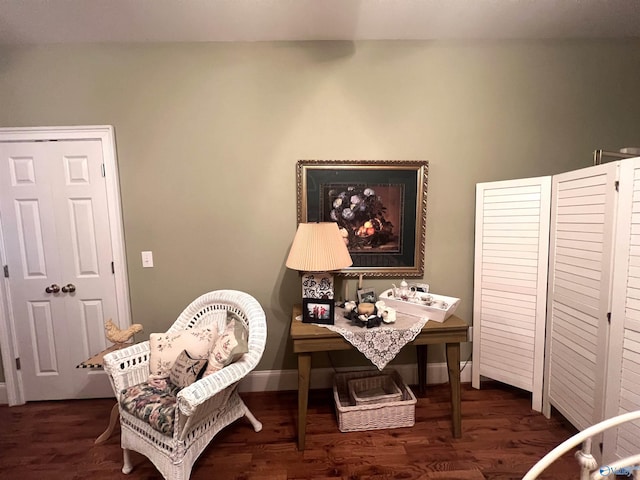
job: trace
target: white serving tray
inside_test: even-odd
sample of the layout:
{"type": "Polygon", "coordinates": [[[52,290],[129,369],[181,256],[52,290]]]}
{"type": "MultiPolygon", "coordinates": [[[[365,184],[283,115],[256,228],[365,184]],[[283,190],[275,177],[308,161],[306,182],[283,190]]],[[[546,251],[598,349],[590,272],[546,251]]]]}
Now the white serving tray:
{"type": "Polygon", "coordinates": [[[393,294],[393,289],[387,289],[379,295],[378,300],[384,301],[386,305],[396,309],[397,312],[429,319],[438,322],[443,322],[455,312],[460,301],[460,298],[446,296],[430,293],[417,292],[414,301],[395,298],[393,294]],[[429,305],[417,299],[429,297],[435,302],[431,305],[429,305]]]}

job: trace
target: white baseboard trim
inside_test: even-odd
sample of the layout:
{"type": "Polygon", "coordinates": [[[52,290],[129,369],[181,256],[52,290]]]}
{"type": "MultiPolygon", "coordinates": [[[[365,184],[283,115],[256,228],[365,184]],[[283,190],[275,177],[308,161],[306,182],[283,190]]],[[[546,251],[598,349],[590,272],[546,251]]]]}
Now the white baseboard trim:
{"type": "MultiPolygon", "coordinates": [[[[251,372],[246,378],[241,381],[239,388],[241,392],[284,391],[298,389],[298,370],[262,370],[251,372]]],[[[334,369],[330,368],[317,368],[311,370],[310,389],[332,389],[334,369]]],[[[447,363],[428,363],[427,368],[427,384],[438,384],[448,382],[447,363]]],[[[403,365],[394,365],[390,367],[396,370],[408,385],[417,385],[417,364],[405,364],[403,365]]],[[[471,382],[472,362],[468,362],[465,367],[461,361],[461,383],[471,382]]],[[[8,405],[8,399],[6,383],[0,383],[0,405],[8,405]]],[[[336,369],[340,371],[364,370],[368,367],[350,367],[336,369]]]]}
{"type": "MultiPolygon", "coordinates": [[[[298,389],[298,370],[262,370],[252,372],[240,382],[239,391],[244,392],[283,391],[298,389]]],[[[310,389],[332,389],[334,368],[318,368],[311,370],[310,389]]],[[[442,363],[428,363],[427,368],[427,384],[440,384],[448,381],[447,363],[442,363]]],[[[417,385],[417,364],[406,364],[404,365],[393,365],[389,367],[397,371],[408,385],[417,385]]],[[[464,362],[461,362],[461,382],[466,383],[471,382],[471,375],[472,365],[469,361],[464,368],[464,362]]],[[[352,368],[339,368],[338,371],[348,371],[369,369],[365,367],[352,368]]]]}
{"type": "Polygon", "coordinates": [[[0,405],[7,405],[8,403],[8,395],[7,390],[6,383],[0,383],[0,405]]]}

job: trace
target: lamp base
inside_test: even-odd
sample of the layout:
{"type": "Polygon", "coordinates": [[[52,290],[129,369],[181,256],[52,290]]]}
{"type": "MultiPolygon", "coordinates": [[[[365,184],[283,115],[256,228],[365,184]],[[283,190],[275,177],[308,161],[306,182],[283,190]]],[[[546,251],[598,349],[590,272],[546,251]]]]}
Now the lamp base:
{"type": "Polygon", "coordinates": [[[326,272],[304,272],[302,276],[302,298],[321,299],[334,299],[334,287],[333,274],[326,272]]]}

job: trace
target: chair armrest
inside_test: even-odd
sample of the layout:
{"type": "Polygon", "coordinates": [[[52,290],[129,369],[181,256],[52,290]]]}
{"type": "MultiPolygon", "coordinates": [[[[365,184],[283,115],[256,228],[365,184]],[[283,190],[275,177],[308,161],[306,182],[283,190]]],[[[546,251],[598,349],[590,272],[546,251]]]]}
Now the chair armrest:
{"type": "Polygon", "coordinates": [[[148,340],[123,349],[117,350],[104,356],[104,369],[111,379],[113,388],[117,398],[122,390],[130,386],[139,384],[148,380],[149,374],[149,355],[150,349],[148,340]]]}
{"type": "Polygon", "coordinates": [[[226,367],[197,381],[181,390],[177,396],[177,400],[178,406],[182,414],[189,416],[193,415],[197,407],[205,402],[231,385],[238,382],[248,374],[253,368],[254,364],[245,357],[226,367]]]}

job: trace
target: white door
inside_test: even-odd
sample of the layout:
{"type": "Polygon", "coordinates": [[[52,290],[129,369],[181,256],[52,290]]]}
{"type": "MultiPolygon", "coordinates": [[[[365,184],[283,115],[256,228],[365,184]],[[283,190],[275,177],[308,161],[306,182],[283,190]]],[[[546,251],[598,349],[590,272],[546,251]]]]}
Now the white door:
{"type": "Polygon", "coordinates": [[[118,321],[115,278],[112,272],[113,255],[107,204],[107,191],[103,170],[102,146],[100,140],[66,140],[62,141],[0,142],[0,215],[8,276],[8,309],[14,325],[25,401],[41,400],[106,397],[114,395],[103,371],[77,368],[77,364],[108,347],[104,332],[104,320],[110,318],[118,321]]]}
{"type": "Polygon", "coordinates": [[[532,408],[541,412],[543,378],[547,275],[551,177],[539,177],[527,179],[484,183],[476,185],[476,212],[473,321],[474,327],[473,350],[473,386],[480,389],[480,377],[485,376],[532,392],[532,408]]]}
{"type": "Polygon", "coordinates": [[[545,377],[543,411],[548,416],[552,405],[578,429],[582,430],[602,420],[604,416],[604,401],[603,396],[607,363],[608,321],[611,303],[612,268],[617,199],[618,163],[609,163],[562,174],[553,177],[552,196],[548,300],[546,338],[545,377]]]}

